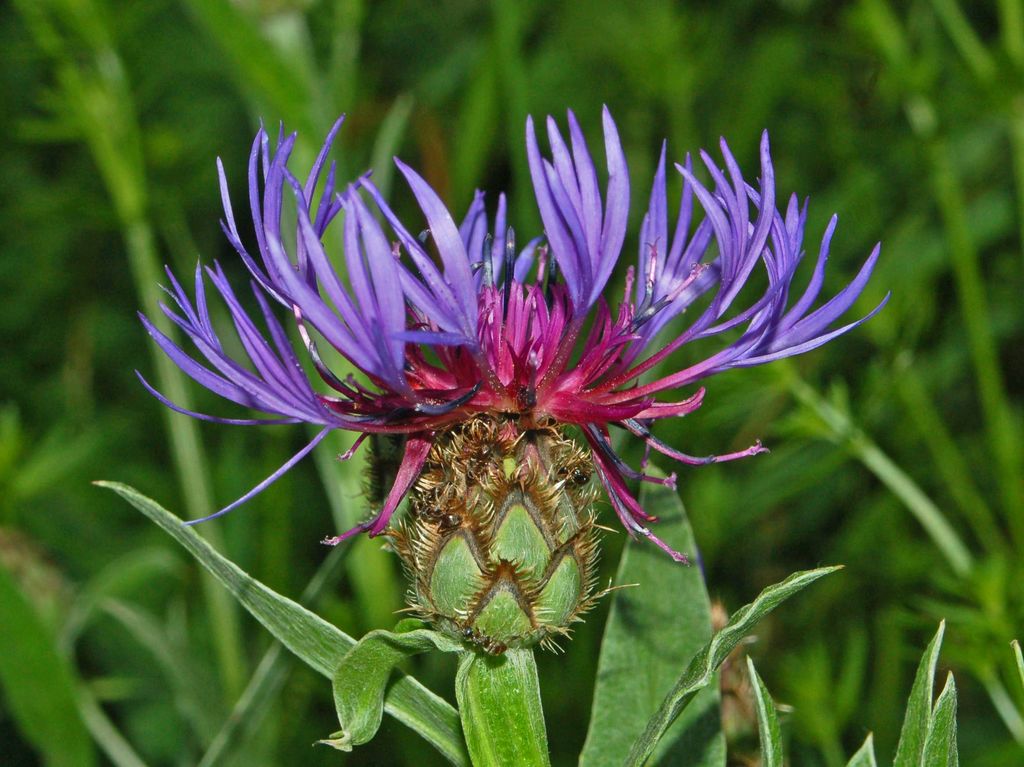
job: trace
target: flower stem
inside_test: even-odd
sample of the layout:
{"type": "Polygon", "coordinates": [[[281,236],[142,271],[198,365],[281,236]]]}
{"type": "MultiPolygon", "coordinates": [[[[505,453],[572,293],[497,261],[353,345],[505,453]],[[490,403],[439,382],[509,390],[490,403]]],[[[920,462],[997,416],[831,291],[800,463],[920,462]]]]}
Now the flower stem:
{"type": "Polygon", "coordinates": [[[475,767],[549,767],[550,762],[537,673],[532,649],[512,649],[498,657],[467,651],[460,658],[456,681],[456,690],[460,714],[471,760],[475,767]]]}

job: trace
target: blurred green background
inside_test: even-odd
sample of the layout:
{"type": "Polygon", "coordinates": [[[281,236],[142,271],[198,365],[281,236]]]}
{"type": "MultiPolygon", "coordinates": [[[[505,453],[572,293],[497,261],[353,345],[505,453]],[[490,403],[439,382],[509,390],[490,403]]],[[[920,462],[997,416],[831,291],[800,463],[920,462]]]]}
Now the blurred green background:
{"type": "MultiPolygon", "coordinates": [[[[166,412],[135,380],[138,367],[176,398],[208,412],[235,413],[157,358],[134,313],[155,303],[164,262],[187,275],[197,260],[222,259],[240,286],[243,270],[222,235],[214,156],[222,156],[245,230],[244,166],[258,120],[301,132],[296,169],[306,166],[336,114],[349,113],[336,156],[344,180],[371,166],[401,211],[414,210],[407,190],[389,184],[394,153],[418,167],[456,210],[465,209],[475,187],[509,191],[519,233],[538,228],[523,152],[523,119],[573,108],[595,142],[602,102],[610,106],[622,132],[633,178],[635,234],[662,137],[676,160],[725,136],[752,179],[760,131],[770,129],[780,194],[811,195],[807,247],[813,256],[829,214],[840,212],[827,285],[841,287],[880,238],[884,254],[859,312],[892,290],[890,306],[862,330],[793,362],[713,378],[703,410],[663,434],[689,453],[725,452],[764,438],[773,453],[744,462],[680,471],[680,491],[694,525],[711,594],[730,610],[793,570],[837,562],[848,568],[771,616],[748,649],[780,703],[794,765],[837,765],[873,730],[881,754],[892,754],[915,664],[940,617],[949,619],[943,662],[959,676],[962,762],[975,766],[1024,764],[1024,700],[1008,644],[1024,626],[1024,490],[1021,395],[1024,385],[1024,12],[1020,0],[965,4],[956,0],[716,2],[416,2],[341,0],[20,0],[0,7],[1,142],[0,249],[0,760],[4,765],[431,764],[436,756],[390,719],[374,742],[349,756],[309,744],[337,729],[328,684],[304,667],[275,664],[273,695],[230,713],[272,642],[164,534],[91,479],[127,481],[184,517],[197,517],[237,497],[284,461],[308,436],[298,427],[249,429],[200,424],[166,412]]],[[[327,447],[229,518],[199,528],[242,568],[296,599],[319,568],[324,580],[312,606],[352,635],[393,625],[403,589],[395,558],[366,539],[330,558],[318,540],[365,515],[358,461],[339,468],[327,447]]],[[[571,764],[584,739],[604,607],[598,608],[561,657],[539,658],[555,763],[571,764]]],[[[737,764],[756,752],[749,711],[737,704],[728,721],[737,764]]],[[[450,696],[453,663],[428,657],[415,671],[436,690],[450,696]]],[[[609,534],[604,566],[611,575],[622,534],[609,534]]]]}

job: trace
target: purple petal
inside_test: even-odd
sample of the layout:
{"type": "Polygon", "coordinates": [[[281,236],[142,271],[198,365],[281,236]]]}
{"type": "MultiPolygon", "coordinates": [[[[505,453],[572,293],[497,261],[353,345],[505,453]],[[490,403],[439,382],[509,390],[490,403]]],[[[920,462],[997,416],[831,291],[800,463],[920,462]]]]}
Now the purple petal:
{"type": "Polygon", "coordinates": [[[332,428],[328,427],[322,430],[303,448],[273,473],[240,498],[216,512],[205,517],[184,522],[184,526],[191,526],[217,518],[226,514],[256,496],[275,482],[302,459],[328,435],[332,428]]]}
{"type": "Polygon", "coordinates": [[[477,311],[475,287],[465,247],[450,213],[436,194],[419,174],[396,158],[396,164],[408,182],[426,218],[445,269],[444,276],[455,295],[462,310],[465,331],[470,335],[475,334],[477,311]]]}

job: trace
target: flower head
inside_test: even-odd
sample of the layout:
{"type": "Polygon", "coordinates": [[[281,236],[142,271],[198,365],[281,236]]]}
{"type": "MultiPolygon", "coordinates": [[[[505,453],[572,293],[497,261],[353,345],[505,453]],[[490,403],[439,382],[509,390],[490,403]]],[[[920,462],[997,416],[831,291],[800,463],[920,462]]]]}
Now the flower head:
{"type": "Polygon", "coordinates": [[[678,462],[695,465],[752,455],[763,450],[759,443],[739,453],[696,458],[675,450],[651,434],[653,422],[697,411],[706,391],[692,385],[726,369],[753,366],[809,351],[852,329],[876,313],[834,327],[864,289],[878,256],[877,245],[851,283],[816,309],[836,218],[827,226],[809,284],[794,302],[789,292],[802,257],[806,208],[794,196],[778,210],[767,133],[760,142],[760,181],[750,185],[723,140],[723,170],[707,152],[700,155],[713,184],[700,182],[689,159],[673,167],[683,182],[682,200],[673,222],[668,212],[666,152],[663,148],[641,228],[637,262],[627,270],[625,294],[613,311],[603,292],[623,252],[630,201],[630,176],[615,124],[607,110],[602,114],[608,183],[603,186],[574,114],[568,114],[568,143],[551,117],[546,125],[550,156],[544,156],[531,119],[526,132],[529,165],[544,234],[518,247],[500,195],[492,223],[479,192],[460,226],[421,175],[396,160],[424,216],[427,231],[418,238],[398,219],[367,175],[342,189],[326,159],[342,120],[335,124],[304,183],[287,169],[296,136],[279,139],[272,151],[266,131],[258,132],[249,159],[249,197],[257,246],[252,252],[243,244],[219,162],[225,233],[251,274],[263,329],[238,300],[221,267],[197,268],[192,299],[169,270],[171,306],[163,309],[193,342],[200,355],[184,351],[143,317],[146,328],[172,360],[198,382],[226,399],[271,415],[268,419],[224,419],[183,410],[145,384],[166,405],[196,417],[227,423],[311,423],[323,427],[317,437],[281,469],[215,517],[249,499],[305,455],[333,428],[367,433],[403,434],[406,442],[394,485],[372,519],[328,541],[335,544],[360,530],[379,535],[423,470],[437,440],[475,419],[505,419],[522,432],[567,424],[578,426],[590,448],[593,466],[617,515],[630,533],[648,537],[676,558],[683,559],[651,533],[648,516],[628,487],[629,479],[673,484],[628,467],[610,445],[609,428],[617,425],[678,462]],[[207,312],[206,279],[225,303],[248,359],[240,362],[223,346],[207,312]],[[731,331],[734,337],[712,356],[666,374],[662,363],[685,343],[731,331]],[[333,374],[316,350],[319,336],[366,376],[363,380],[333,374]],[[311,381],[274,309],[275,301],[291,316],[319,381],[311,381]],[[325,252],[325,231],[340,217],[344,253],[337,263],[325,252]],[[295,200],[296,231],[282,231],[286,197],[295,200]],[[749,303],[741,291],[755,273],[766,288],[749,303]],[[675,322],[695,306],[686,323],[675,322]]]}

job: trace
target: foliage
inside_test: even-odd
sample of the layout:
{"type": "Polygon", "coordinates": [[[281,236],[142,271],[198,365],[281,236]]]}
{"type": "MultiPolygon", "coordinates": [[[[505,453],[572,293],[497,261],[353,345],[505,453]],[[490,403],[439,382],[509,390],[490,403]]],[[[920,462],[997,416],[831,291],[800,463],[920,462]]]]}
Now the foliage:
{"type": "MultiPolygon", "coordinates": [[[[791,572],[835,560],[847,567],[761,622],[749,652],[766,680],[753,709],[730,659],[720,674],[721,703],[697,698],[677,720],[721,706],[732,751],[754,753],[772,688],[779,697],[778,719],[792,763],[840,767],[895,753],[915,660],[939,618],[947,619],[943,660],[957,675],[930,709],[921,744],[948,757],[954,707],[963,762],[982,767],[1020,762],[1024,739],[1024,672],[1008,645],[1024,624],[1024,496],[1020,295],[1024,276],[1024,16],[1019,0],[971,4],[954,0],[681,4],[666,0],[417,4],[352,0],[22,0],[0,7],[0,55],[10,136],[0,147],[6,182],[0,188],[0,343],[0,564],[17,590],[2,597],[5,617],[26,606],[39,613],[0,633],[0,656],[9,659],[30,630],[33,658],[51,658],[32,706],[15,676],[1,673],[0,732],[9,764],[61,763],[53,747],[86,765],[93,747],[116,765],[274,763],[337,763],[337,752],[308,745],[337,728],[329,684],[273,647],[218,584],[183,557],[162,532],[88,481],[116,476],[191,518],[237,497],[281,463],[307,436],[286,427],[257,432],[202,427],[163,411],[138,385],[131,368],[166,377],[165,388],[216,406],[154,357],[133,315],[158,298],[159,265],[222,261],[235,281],[243,276],[220,231],[214,156],[221,155],[233,188],[242,188],[247,145],[258,119],[298,127],[305,160],[338,112],[350,113],[338,158],[343,179],[371,165],[400,208],[413,209],[406,190],[389,185],[387,157],[400,153],[456,206],[468,205],[474,186],[510,191],[517,232],[536,230],[522,145],[524,117],[572,107],[592,134],[603,102],[615,110],[635,178],[649,177],[664,135],[675,158],[726,137],[746,167],[754,160],[760,129],[769,128],[780,186],[811,194],[810,231],[820,231],[833,209],[842,215],[830,269],[837,281],[881,238],[884,254],[864,308],[892,289],[893,301],[861,333],[788,365],[716,379],[702,411],[660,436],[693,452],[733,450],[761,437],[773,452],[748,462],[681,471],[680,481],[702,565],[663,578],[704,606],[704,588],[731,609],[791,572]],[[34,705],[49,698],[49,720],[40,723],[34,705]]],[[[316,541],[362,517],[362,464],[331,461],[350,445],[342,438],[229,518],[198,530],[230,561],[278,594],[306,593],[317,614],[352,636],[393,626],[403,590],[394,557],[367,540],[330,560],[316,541]]],[[[604,675],[632,660],[597,654],[623,626],[619,600],[638,599],[639,589],[622,589],[579,626],[565,656],[536,656],[554,764],[569,763],[597,736],[586,726],[604,675]]],[[[353,763],[442,763],[417,735],[384,720],[382,734],[347,757],[353,763]]],[[[692,634],[655,658],[680,672],[713,631],[710,623],[690,622],[692,634]]],[[[451,660],[433,653],[413,660],[415,676],[433,690],[451,692],[451,660]]],[[[603,582],[616,575],[618,540],[606,535],[603,582]]],[[[672,680],[635,691],[652,713],[672,680]]],[[[630,545],[622,572],[648,556],[630,545]]]]}

